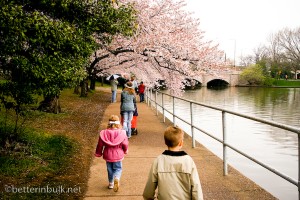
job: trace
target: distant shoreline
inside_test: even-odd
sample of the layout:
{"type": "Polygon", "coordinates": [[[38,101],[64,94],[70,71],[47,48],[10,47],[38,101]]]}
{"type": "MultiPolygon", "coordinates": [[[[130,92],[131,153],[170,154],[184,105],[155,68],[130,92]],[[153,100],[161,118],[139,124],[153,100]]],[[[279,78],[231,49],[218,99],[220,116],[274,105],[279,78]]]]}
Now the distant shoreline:
{"type": "Polygon", "coordinates": [[[253,85],[237,85],[234,87],[255,87],[270,88],[300,88],[300,86],[267,86],[253,85]]]}

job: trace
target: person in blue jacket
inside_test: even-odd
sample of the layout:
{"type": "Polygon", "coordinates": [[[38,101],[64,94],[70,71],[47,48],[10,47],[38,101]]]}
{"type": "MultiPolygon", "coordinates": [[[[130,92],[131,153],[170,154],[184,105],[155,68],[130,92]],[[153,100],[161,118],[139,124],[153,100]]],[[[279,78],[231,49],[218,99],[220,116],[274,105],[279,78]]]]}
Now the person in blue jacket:
{"type": "Polygon", "coordinates": [[[131,83],[130,81],[125,84],[125,87],[121,94],[121,113],[123,120],[123,128],[126,132],[128,138],[132,137],[131,136],[131,121],[133,117],[133,114],[135,110],[134,104],[136,103],[135,90],[134,90],[132,82],[131,83]]]}

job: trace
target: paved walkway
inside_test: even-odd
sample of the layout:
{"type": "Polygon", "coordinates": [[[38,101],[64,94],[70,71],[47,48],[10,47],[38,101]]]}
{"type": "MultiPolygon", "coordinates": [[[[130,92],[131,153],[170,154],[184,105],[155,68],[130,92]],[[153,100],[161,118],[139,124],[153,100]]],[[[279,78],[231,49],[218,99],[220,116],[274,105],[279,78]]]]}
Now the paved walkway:
{"type": "MultiPolygon", "coordinates": [[[[163,123],[162,116],[156,116],[156,112],[150,108],[144,103],[137,103],[139,116],[137,122],[138,134],[131,137],[129,141],[129,152],[123,161],[123,171],[120,183],[120,188],[118,192],[107,189],[108,184],[106,166],[105,162],[102,158],[94,158],[90,170],[90,177],[88,181],[88,189],[84,200],[94,200],[98,199],[115,200],[119,199],[126,200],[142,200],[142,194],[147,178],[150,167],[154,159],[166,149],[163,139],[163,132],[170,122],[163,123]]],[[[204,200],[253,200],[258,199],[260,200],[277,199],[238,172],[229,166],[229,176],[223,176],[222,161],[203,146],[197,143],[196,149],[191,147],[191,138],[187,135],[185,135],[184,145],[183,150],[192,156],[197,166],[204,195],[204,200]]],[[[110,105],[105,112],[101,128],[105,128],[110,114],[119,114],[120,108],[120,103],[118,102],[110,105]]]]}

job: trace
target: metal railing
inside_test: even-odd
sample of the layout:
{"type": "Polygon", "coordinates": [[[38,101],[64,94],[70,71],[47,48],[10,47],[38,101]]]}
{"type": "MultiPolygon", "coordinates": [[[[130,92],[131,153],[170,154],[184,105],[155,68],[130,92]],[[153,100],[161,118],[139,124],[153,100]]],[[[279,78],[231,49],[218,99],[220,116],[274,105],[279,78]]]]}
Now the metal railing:
{"type": "Polygon", "coordinates": [[[295,127],[264,119],[251,116],[239,113],[232,111],[209,105],[173,96],[162,92],[154,91],[151,89],[146,89],[146,103],[151,107],[155,107],[156,111],[156,115],[158,115],[158,107],[162,108],[162,112],[164,123],[165,121],[166,115],[165,111],[172,115],[173,119],[173,124],[176,125],[176,119],[178,119],[190,126],[191,131],[192,143],[192,147],[195,148],[195,136],[194,131],[195,129],[203,133],[217,141],[223,144],[223,174],[226,175],[228,174],[228,167],[227,152],[228,148],[249,159],[255,163],[261,166],[293,184],[298,187],[298,197],[300,198],[300,162],[300,151],[299,147],[300,141],[300,128],[295,127]],[[295,133],[298,135],[298,180],[294,180],[294,179],[259,161],[243,152],[231,145],[227,143],[226,118],[226,114],[230,114],[262,123],[295,133]],[[196,126],[193,122],[193,105],[196,105],[219,111],[222,113],[222,131],[223,139],[219,139],[201,128],[196,126]],[[175,114],[175,99],[176,99],[190,103],[190,121],[188,121],[179,116],[175,114]],[[172,98],[173,110],[171,111],[167,110],[164,105],[164,96],[168,96],[172,98]],[[157,98],[159,92],[161,95],[161,105],[158,103],[157,98]],[[155,96],[153,98],[153,92],[155,96]]]}

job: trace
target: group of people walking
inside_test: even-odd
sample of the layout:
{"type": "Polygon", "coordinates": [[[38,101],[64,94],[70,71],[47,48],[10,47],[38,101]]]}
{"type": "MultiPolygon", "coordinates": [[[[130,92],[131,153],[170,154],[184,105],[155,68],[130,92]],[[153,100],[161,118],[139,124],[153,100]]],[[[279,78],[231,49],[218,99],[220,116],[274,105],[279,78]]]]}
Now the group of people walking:
{"type": "MultiPolygon", "coordinates": [[[[150,170],[147,182],[146,181],[143,196],[144,199],[155,199],[156,196],[159,199],[197,199],[202,200],[203,198],[202,190],[196,166],[192,158],[187,153],[182,150],[184,134],[183,130],[176,126],[169,126],[164,133],[164,138],[167,149],[155,159],[150,170]],[[158,189],[158,193],[155,194],[156,189],[158,189]]],[[[128,140],[131,136],[131,120],[136,107],[136,99],[135,95],[138,93],[140,97],[140,102],[144,102],[144,93],[145,87],[142,82],[136,87],[134,82],[134,78],[124,83],[124,87],[121,94],[121,105],[120,107],[123,123],[121,123],[120,118],[116,115],[111,115],[106,129],[100,131],[98,143],[96,148],[95,157],[102,157],[106,162],[108,177],[108,188],[112,189],[116,192],[119,190],[121,174],[122,174],[122,161],[128,152],[129,143],[128,140]]],[[[115,102],[115,97],[112,91],[112,102],[115,102]]]]}
{"type": "Polygon", "coordinates": [[[122,117],[122,122],[123,128],[126,132],[128,138],[132,137],[131,136],[132,129],[131,128],[131,122],[133,118],[133,115],[136,114],[137,116],[136,95],[138,94],[140,98],[140,102],[144,102],[144,98],[145,86],[142,80],[138,86],[136,79],[135,81],[135,76],[131,76],[130,80],[129,78],[128,80],[126,76],[118,80],[114,78],[110,80],[112,95],[111,102],[114,103],[116,102],[117,91],[117,87],[119,83],[120,84],[122,88],[120,113],[122,117]]]}
{"type": "Polygon", "coordinates": [[[121,77],[118,82],[118,78],[114,78],[110,79],[110,82],[112,94],[111,102],[114,103],[116,102],[117,94],[118,85],[121,85],[122,89],[122,92],[126,87],[126,83],[131,82],[132,84],[131,88],[132,87],[137,95],[139,95],[140,99],[140,102],[144,102],[144,98],[145,86],[142,80],[138,86],[138,84],[136,80],[135,81],[135,76],[131,76],[131,77],[130,81],[125,75],[125,77],[121,77]]]}

